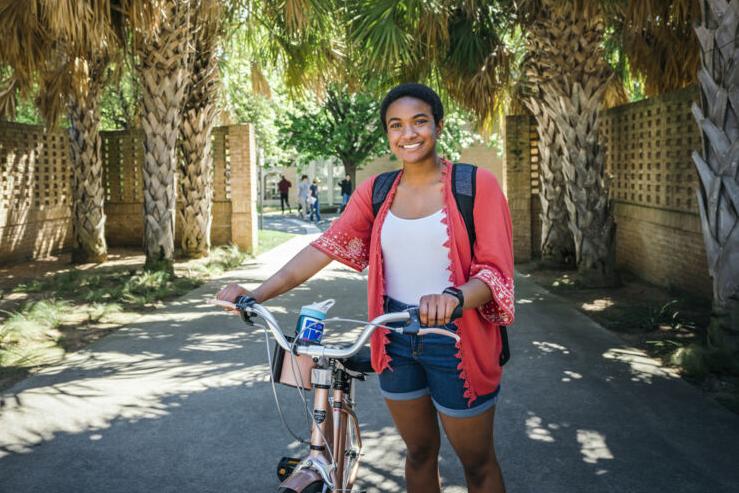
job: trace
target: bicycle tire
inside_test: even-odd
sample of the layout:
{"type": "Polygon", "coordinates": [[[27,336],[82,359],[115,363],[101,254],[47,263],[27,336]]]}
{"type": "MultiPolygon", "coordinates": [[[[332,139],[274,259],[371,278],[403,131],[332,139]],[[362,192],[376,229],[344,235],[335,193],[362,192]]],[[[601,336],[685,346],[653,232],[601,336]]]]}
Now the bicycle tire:
{"type": "Polygon", "coordinates": [[[276,493],[322,493],[324,484],[323,481],[319,481],[310,484],[306,488],[299,492],[290,488],[279,488],[276,493]]]}

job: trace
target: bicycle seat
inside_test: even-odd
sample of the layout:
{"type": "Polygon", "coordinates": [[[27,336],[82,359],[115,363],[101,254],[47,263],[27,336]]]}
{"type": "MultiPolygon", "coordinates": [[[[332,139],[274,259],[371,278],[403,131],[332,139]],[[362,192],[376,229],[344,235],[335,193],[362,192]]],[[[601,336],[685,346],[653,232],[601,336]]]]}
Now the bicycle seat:
{"type": "Polygon", "coordinates": [[[360,351],[346,360],[342,360],[342,364],[348,369],[360,373],[374,373],[371,364],[370,348],[368,346],[364,346],[360,351]]]}

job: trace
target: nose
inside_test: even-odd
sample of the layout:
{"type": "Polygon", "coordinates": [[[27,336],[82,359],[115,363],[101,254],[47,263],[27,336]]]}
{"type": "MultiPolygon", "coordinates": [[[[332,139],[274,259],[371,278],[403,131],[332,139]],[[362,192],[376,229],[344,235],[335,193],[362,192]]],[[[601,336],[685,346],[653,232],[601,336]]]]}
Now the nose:
{"type": "Polygon", "coordinates": [[[403,127],[402,136],[405,137],[411,137],[416,135],[417,133],[413,125],[407,125],[403,127]]]}

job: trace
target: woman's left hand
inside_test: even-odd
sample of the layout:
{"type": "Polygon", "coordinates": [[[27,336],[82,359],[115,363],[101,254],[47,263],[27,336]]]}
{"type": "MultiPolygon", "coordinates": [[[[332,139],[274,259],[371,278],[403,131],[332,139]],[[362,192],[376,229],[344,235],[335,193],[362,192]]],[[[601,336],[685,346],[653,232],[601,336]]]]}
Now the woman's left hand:
{"type": "Polygon", "coordinates": [[[441,326],[450,323],[452,313],[459,303],[459,300],[454,296],[447,294],[432,294],[422,296],[419,302],[419,317],[422,324],[426,326],[441,326]]]}

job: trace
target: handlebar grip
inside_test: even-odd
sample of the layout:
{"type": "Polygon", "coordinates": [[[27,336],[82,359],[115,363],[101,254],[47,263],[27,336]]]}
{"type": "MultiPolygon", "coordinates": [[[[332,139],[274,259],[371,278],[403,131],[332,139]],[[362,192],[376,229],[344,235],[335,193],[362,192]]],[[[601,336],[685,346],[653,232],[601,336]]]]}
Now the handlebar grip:
{"type": "Polygon", "coordinates": [[[250,316],[247,311],[252,305],[256,303],[256,300],[252,297],[241,295],[235,299],[234,304],[239,310],[242,320],[246,323],[251,324],[252,322],[250,316]]]}
{"type": "MultiPolygon", "coordinates": [[[[406,325],[405,329],[405,333],[414,335],[417,333],[418,329],[428,327],[421,323],[419,316],[419,307],[414,307],[407,310],[410,314],[410,318],[406,325]],[[408,330],[410,327],[410,331],[408,330]]],[[[458,305],[451,314],[450,323],[462,317],[463,309],[461,305],[458,305]]]]}

